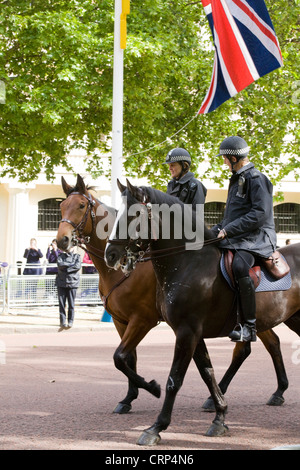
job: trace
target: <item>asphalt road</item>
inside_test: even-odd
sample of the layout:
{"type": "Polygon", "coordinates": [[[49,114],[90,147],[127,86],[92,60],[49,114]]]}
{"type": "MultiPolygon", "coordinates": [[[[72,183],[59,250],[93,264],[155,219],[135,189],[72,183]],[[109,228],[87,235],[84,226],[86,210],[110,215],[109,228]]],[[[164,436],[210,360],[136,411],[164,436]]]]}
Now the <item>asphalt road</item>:
{"type": "MultiPolygon", "coordinates": [[[[118,415],[111,413],[116,405],[126,394],[127,380],[113,365],[113,353],[119,343],[119,339],[113,325],[95,331],[73,332],[69,331],[45,333],[5,334],[0,335],[0,450],[75,450],[134,451],[147,449],[135,443],[143,430],[153,424],[163,403],[165,385],[173,356],[174,334],[166,325],[160,326],[150,332],[138,348],[138,372],[148,380],[155,379],[162,385],[162,395],[159,400],[142,390],[129,415],[118,415]]],[[[185,380],[176,400],[171,424],[167,430],[161,433],[162,440],[153,452],[165,451],[230,450],[266,450],[285,445],[300,445],[300,344],[298,336],[283,325],[275,330],[281,339],[282,350],[290,385],[285,394],[285,403],[280,408],[264,405],[276,388],[276,378],[271,359],[260,341],[253,345],[251,354],[232,383],[226,395],[229,407],[227,418],[230,433],[223,437],[211,438],[204,435],[215,415],[201,411],[201,406],[207,397],[208,392],[193,362],[188,371],[185,380]]],[[[227,338],[208,340],[207,345],[214,366],[216,377],[220,380],[230,361],[233,345],[227,338]]]]}

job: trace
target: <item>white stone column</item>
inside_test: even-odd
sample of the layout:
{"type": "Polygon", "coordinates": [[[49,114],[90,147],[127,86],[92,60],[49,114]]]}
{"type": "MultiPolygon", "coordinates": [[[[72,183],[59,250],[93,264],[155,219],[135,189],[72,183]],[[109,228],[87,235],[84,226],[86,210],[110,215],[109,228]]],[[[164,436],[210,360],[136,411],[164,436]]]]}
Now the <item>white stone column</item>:
{"type": "Polygon", "coordinates": [[[30,206],[29,201],[29,190],[33,188],[24,187],[24,185],[15,185],[7,184],[6,188],[9,194],[8,206],[7,231],[6,261],[10,264],[14,264],[16,261],[23,260],[23,255],[26,247],[28,247],[30,239],[36,231],[36,227],[32,227],[30,206]]]}

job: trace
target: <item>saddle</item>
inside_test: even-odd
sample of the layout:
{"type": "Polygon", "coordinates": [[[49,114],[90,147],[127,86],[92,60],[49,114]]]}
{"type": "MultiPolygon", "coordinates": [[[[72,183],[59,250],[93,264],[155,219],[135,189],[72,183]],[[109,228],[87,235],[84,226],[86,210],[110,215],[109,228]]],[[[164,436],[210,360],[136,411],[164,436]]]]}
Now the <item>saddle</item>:
{"type": "MultiPolygon", "coordinates": [[[[279,251],[275,251],[268,259],[262,258],[262,263],[263,265],[273,278],[277,280],[281,279],[288,274],[290,270],[289,266],[279,251]]],[[[233,286],[236,284],[234,278],[232,269],[233,253],[229,250],[225,250],[224,257],[224,262],[225,268],[233,286]]],[[[250,268],[249,271],[249,275],[253,281],[255,289],[259,286],[261,279],[261,267],[257,265],[250,268]]]]}

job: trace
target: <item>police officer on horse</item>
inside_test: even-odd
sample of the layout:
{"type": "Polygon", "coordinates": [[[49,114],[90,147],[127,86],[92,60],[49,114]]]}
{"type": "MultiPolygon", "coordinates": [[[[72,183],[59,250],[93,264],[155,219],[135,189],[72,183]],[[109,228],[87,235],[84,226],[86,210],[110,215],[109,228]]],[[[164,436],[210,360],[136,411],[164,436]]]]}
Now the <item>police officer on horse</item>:
{"type": "Polygon", "coordinates": [[[204,204],[207,191],[203,184],[195,178],[193,173],[189,171],[191,163],[191,157],[188,151],[182,148],[175,148],[168,152],[165,163],[163,164],[168,164],[171,173],[172,179],[168,184],[167,189],[167,194],[177,197],[185,204],[191,204],[194,209],[197,204],[204,204]]]}
{"type": "Polygon", "coordinates": [[[228,336],[234,341],[256,341],[256,308],[254,284],[249,274],[249,270],[259,258],[269,258],[276,249],[276,235],[273,214],[273,186],[266,176],[257,170],[248,158],[249,148],[245,140],[237,136],[231,136],[221,142],[219,155],[224,156],[224,161],[229,167],[232,173],[230,180],[225,212],[222,222],[211,228],[220,241],[220,249],[230,249],[234,255],[232,269],[238,289],[239,304],[242,310],[243,326],[239,325],[228,336]]]}

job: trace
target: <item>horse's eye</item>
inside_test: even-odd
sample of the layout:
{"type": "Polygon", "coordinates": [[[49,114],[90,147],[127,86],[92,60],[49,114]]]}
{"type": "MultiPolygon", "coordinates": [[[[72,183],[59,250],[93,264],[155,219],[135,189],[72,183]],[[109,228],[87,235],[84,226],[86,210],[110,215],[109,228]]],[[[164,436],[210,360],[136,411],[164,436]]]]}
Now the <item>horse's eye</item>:
{"type": "Polygon", "coordinates": [[[80,204],[80,209],[84,209],[85,208],[85,204],[83,203],[80,204]]]}

